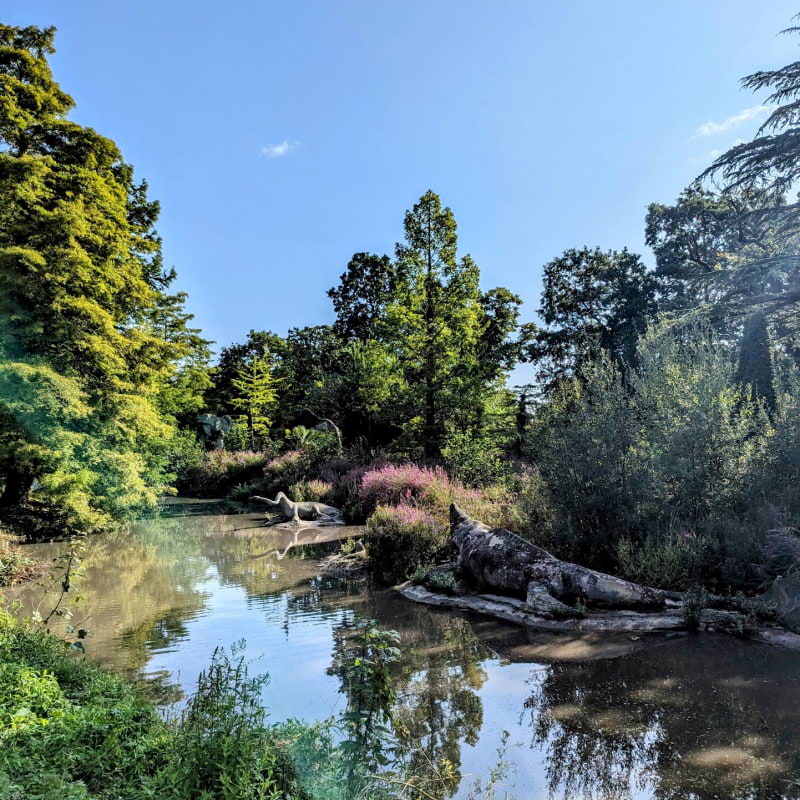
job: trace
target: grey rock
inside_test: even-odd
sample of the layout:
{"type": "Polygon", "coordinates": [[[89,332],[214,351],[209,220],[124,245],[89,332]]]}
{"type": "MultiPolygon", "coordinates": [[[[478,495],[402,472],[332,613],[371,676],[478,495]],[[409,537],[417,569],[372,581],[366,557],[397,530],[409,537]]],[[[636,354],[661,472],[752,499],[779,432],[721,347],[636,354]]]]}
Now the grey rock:
{"type": "Polygon", "coordinates": [[[777,577],[768,591],[764,595],[765,599],[775,604],[778,616],[784,626],[795,633],[800,633],[800,573],[793,573],[789,575],[777,577]]]}

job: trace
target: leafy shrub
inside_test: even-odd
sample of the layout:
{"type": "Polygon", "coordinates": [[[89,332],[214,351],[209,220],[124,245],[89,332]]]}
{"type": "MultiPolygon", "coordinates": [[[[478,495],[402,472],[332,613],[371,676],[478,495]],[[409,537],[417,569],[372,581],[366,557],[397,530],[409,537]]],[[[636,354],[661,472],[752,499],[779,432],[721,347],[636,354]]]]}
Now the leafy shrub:
{"type": "Polygon", "coordinates": [[[510,463],[504,458],[500,449],[491,438],[462,432],[448,434],[442,454],[448,471],[468,487],[484,487],[507,480],[511,473],[510,463]]]}
{"type": "Polygon", "coordinates": [[[708,573],[711,550],[709,543],[706,539],[689,532],[684,532],[676,535],[648,536],[639,546],[626,537],[619,542],[617,549],[621,575],[630,580],[659,588],[683,590],[700,580],[708,573]]]}
{"type": "Polygon", "coordinates": [[[0,529],[0,587],[12,585],[18,581],[38,575],[41,571],[40,566],[37,562],[25,555],[13,542],[11,536],[0,529]]]}
{"type": "Polygon", "coordinates": [[[302,480],[304,472],[304,464],[301,450],[290,450],[269,460],[265,465],[263,470],[266,492],[271,493],[278,491],[288,491],[290,486],[302,480]]]}
{"type": "Polygon", "coordinates": [[[616,568],[621,539],[628,575],[667,575],[674,571],[684,586],[693,567],[679,563],[687,557],[705,573],[697,578],[710,585],[751,587],[757,575],[750,565],[756,559],[765,528],[755,512],[753,489],[772,437],[769,420],[761,408],[734,381],[734,362],[727,344],[703,326],[656,325],[640,340],[635,368],[623,370],[605,354],[583,365],[575,378],[561,382],[537,412],[526,442],[526,451],[541,471],[554,512],[551,538],[554,555],[605,570],[616,568]],[[714,558],[695,558],[672,532],[690,530],[706,542],[714,558]]]}
{"type": "Polygon", "coordinates": [[[329,503],[332,489],[332,485],[322,480],[314,479],[297,482],[290,487],[289,494],[290,498],[296,502],[304,501],[329,503]]]}
{"type": "Polygon", "coordinates": [[[305,474],[311,474],[323,463],[334,459],[341,455],[339,441],[335,433],[328,431],[322,431],[298,426],[287,433],[287,441],[292,449],[301,452],[303,466],[305,474]]]}
{"type": "Polygon", "coordinates": [[[451,569],[434,569],[429,571],[425,581],[427,586],[434,591],[441,592],[448,594],[453,594],[457,592],[459,585],[457,580],[451,569]]]}
{"type": "Polygon", "coordinates": [[[187,468],[178,483],[179,492],[190,496],[209,497],[219,497],[225,495],[239,484],[246,483],[261,475],[269,458],[268,453],[248,451],[233,452],[224,450],[213,450],[206,453],[201,463],[187,468]]]}
{"type": "Polygon", "coordinates": [[[529,467],[513,478],[510,490],[512,501],[506,508],[504,525],[524,538],[548,550],[553,546],[553,530],[555,515],[549,490],[538,469],[529,467]]]}
{"type": "Polygon", "coordinates": [[[205,458],[206,450],[193,432],[181,429],[176,431],[170,441],[167,470],[171,475],[174,482],[181,484],[185,482],[186,478],[191,471],[201,469],[205,458]]]}
{"type": "Polygon", "coordinates": [[[448,529],[425,510],[406,504],[396,506],[379,506],[368,520],[364,541],[369,557],[369,569],[379,582],[388,584],[403,581],[421,565],[437,562],[448,549],[448,529]]]}
{"type": "Polygon", "coordinates": [[[293,781],[293,771],[274,741],[266,722],[266,711],[261,703],[261,691],[267,680],[265,676],[250,678],[242,656],[238,656],[236,650],[229,657],[221,647],[214,651],[211,664],[198,678],[197,690],[178,722],[175,737],[169,750],[169,764],[157,777],[158,792],[177,798],[199,797],[208,798],[267,798],[283,796],[293,781]]]}
{"type": "Polygon", "coordinates": [[[68,704],[54,676],[46,670],[40,670],[14,663],[0,663],[0,730],[7,729],[15,730],[28,725],[46,725],[50,719],[62,717],[68,704]]]}
{"type": "Polygon", "coordinates": [[[684,621],[690,630],[698,630],[703,611],[708,607],[709,596],[706,590],[700,586],[693,586],[685,593],[681,610],[684,621]]]}

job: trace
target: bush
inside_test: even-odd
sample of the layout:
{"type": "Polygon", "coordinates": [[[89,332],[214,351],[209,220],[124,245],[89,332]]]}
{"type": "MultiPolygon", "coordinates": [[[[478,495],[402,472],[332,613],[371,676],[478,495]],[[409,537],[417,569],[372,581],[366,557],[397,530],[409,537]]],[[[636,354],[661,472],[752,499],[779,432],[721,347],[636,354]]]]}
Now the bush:
{"type": "Polygon", "coordinates": [[[514,478],[510,490],[513,499],[506,511],[504,525],[522,537],[548,550],[554,546],[553,532],[555,514],[549,490],[538,469],[529,467],[514,478]]]}
{"type": "Polygon", "coordinates": [[[177,484],[179,492],[188,496],[207,497],[222,497],[239,484],[246,483],[260,476],[269,458],[269,454],[261,452],[245,451],[232,452],[224,450],[213,450],[206,453],[202,461],[187,468],[177,484]]]}
{"type": "Polygon", "coordinates": [[[209,668],[200,677],[197,690],[179,720],[167,723],[134,687],[69,653],[68,645],[52,636],[26,630],[0,608],[0,796],[14,800],[41,798],[140,800],[156,797],[166,800],[288,797],[303,798],[303,792],[294,783],[293,771],[266,720],[261,704],[262,678],[250,679],[241,660],[217,650],[209,668]]]}
{"type": "Polygon", "coordinates": [[[298,502],[304,501],[311,502],[319,502],[330,504],[332,489],[331,484],[321,480],[313,479],[297,482],[290,487],[288,495],[293,501],[298,502]]]}
{"type": "Polygon", "coordinates": [[[510,463],[503,456],[502,452],[489,437],[460,432],[448,435],[442,454],[446,466],[450,473],[469,487],[483,487],[502,482],[508,479],[512,472],[510,463]]]}
{"type": "Polygon", "coordinates": [[[28,725],[46,725],[49,721],[63,716],[68,704],[54,676],[46,670],[40,670],[14,663],[1,663],[0,668],[0,730],[16,730],[28,725]]]}
{"type": "Polygon", "coordinates": [[[504,524],[507,508],[511,501],[507,490],[502,487],[487,487],[483,489],[466,488],[460,482],[449,477],[445,471],[439,468],[432,469],[411,464],[398,465],[386,465],[368,470],[364,473],[359,490],[359,498],[366,515],[379,506],[402,505],[418,506],[426,511],[441,525],[449,526],[449,508],[451,503],[456,503],[472,516],[490,525],[504,524]]]}
{"type": "Polygon", "coordinates": [[[689,532],[684,532],[676,535],[656,536],[649,536],[639,545],[626,538],[621,540],[617,549],[621,575],[627,579],[658,588],[684,590],[708,575],[711,557],[711,547],[706,539],[689,532]]]}
{"type": "Polygon", "coordinates": [[[280,490],[288,493],[290,486],[303,479],[304,471],[304,465],[301,450],[290,450],[269,460],[265,465],[263,470],[264,480],[264,490],[269,494],[273,494],[280,490]]]}
{"type": "Polygon", "coordinates": [[[34,577],[41,572],[41,565],[27,556],[13,543],[12,536],[0,529],[0,586],[10,586],[19,581],[34,577]]]}
{"type": "Polygon", "coordinates": [[[449,545],[448,528],[423,509],[406,504],[394,506],[379,505],[368,521],[364,541],[369,557],[369,569],[380,583],[389,584],[406,580],[421,565],[436,563],[446,554],[449,545]]]}
{"type": "Polygon", "coordinates": [[[236,650],[229,656],[220,648],[216,649],[208,669],[200,673],[196,692],[179,720],[174,738],[168,752],[168,766],[156,778],[159,794],[177,798],[276,798],[284,796],[293,783],[293,772],[286,758],[274,741],[266,720],[266,711],[261,703],[261,692],[266,680],[265,676],[250,678],[243,657],[237,655],[236,650]]]}
{"type": "Polygon", "coordinates": [[[735,383],[733,353],[707,327],[664,324],[652,328],[639,342],[636,367],[623,370],[606,355],[583,365],[576,378],[562,381],[536,413],[525,449],[541,471],[553,509],[552,550],[556,556],[608,571],[617,567],[622,556],[627,574],[645,576],[663,583],[672,575],[684,586],[695,567],[703,573],[695,578],[704,583],[750,588],[757,576],[751,565],[757,556],[766,528],[752,487],[764,485],[759,476],[774,435],[763,408],[735,383]],[[690,530],[706,543],[714,558],[691,553],[673,532],[690,530]]]}

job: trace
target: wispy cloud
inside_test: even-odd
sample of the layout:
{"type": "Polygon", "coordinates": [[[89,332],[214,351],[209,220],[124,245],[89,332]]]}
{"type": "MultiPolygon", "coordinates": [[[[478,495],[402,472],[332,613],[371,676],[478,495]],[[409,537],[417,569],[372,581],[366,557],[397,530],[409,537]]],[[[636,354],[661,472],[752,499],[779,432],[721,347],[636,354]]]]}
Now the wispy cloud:
{"type": "Polygon", "coordinates": [[[287,139],[277,144],[264,146],[259,150],[259,156],[263,158],[271,159],[283,157],[298,147],[300,143],[295,140],[287,139]]]}
{"type": "Polygon", "coordinates": [[[701,137],[713,135],[726,131],[745,122],[762,118],[768,113],[773,110],[774,106],[764,104],[745,109],[737,114],[726,119],[720,122],[709,121],[699,126],[694,133],[694,137],[701,137]]]}

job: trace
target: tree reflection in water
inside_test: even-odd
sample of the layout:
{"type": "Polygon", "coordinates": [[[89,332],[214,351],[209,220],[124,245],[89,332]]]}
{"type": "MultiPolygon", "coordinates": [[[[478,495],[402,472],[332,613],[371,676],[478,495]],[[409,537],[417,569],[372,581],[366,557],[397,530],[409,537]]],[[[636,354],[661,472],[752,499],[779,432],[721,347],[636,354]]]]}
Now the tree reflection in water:
{"type": "Polygon", "coordinates": [[[797,671],[797,657],[748,643],[710,637],[692,637],[686,640],[645,650],[622,658],[579,663],[556,663],[534,680],[533,691],[526,702],[533,733],[532,748],[545,751],[547,780],[551,795],[566,798],[629,798],[638,792],[663,800],[719,800],[773,800],[800,797],[791,777],[800,775],[800,681],[787,684],[786,677],[797,671]]]}

